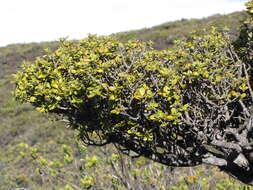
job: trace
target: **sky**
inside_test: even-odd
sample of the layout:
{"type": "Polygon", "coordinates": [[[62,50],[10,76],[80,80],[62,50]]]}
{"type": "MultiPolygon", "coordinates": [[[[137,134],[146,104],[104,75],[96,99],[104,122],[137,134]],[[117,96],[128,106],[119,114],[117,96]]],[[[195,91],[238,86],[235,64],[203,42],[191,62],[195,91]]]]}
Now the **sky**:
{"type": "Polygon", "coordinates": [[[114,33],[138,29],[147,28],[167,22],[177,20],[184,18],[201,18],[216,14],[226,14],[231,12],[244,10],[244,4],[248,0],[0,0],[0,46],[4,46],[8,44],[19,43],[25,43],[47,41],[55,41],[62,37],[66,37],[69,39],[80,39],[84,38],[89,34],[108,35],[114,33]]]}

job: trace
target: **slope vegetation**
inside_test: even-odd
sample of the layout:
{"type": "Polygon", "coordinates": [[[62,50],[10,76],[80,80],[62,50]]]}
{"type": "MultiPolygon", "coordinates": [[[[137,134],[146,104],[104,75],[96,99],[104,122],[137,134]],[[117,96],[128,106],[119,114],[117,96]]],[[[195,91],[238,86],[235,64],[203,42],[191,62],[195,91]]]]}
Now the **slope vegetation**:
{"type": "MultiPolygon", "coordinates": [[[[46,43],[16,44],[0,48],[0,189],[8,189],[23,188],[40,190],[63,189],[67,190],[76,189],[164,189],[170,188],[175,190],[192,189],[244,189],[245,187],[237,183],[215,169],[206,170],[206,168],[200,167],[192,169],[177,169],[165,167],[161,165],[153,163],[141,157],[136,159],[127,158],[115,151],[113,147],[109,146],[104,148],[84,147],[79,142],[75,140],[75,132],[67,129],[65,123],[58,121],[54,121],[46,116],[34,111],[30,105],[17,103],[12,96],[12,92],[14,87],[12,82],[12,74],[16,73],[22,61],[27,60],[34,60],[38,56],[43,55],[44,49],[49,49],[53,50],[57,48],[57,42],[48,42],[46,43]]],[[[163,49],[172,47],[174,41],[189,36],[191,32],[212,26],[223,28],[227,26],[230,30],[231,35],[236,36],[239,26],[245,16],[245,12],[237,12],[227,15],[216,15],[202,19],[183,19],[179,21],[166,23],[147,29],[111,34],[124,42],[128,40],[135,39],[146,41],[153,40],[155,49],[163,49]]]]}

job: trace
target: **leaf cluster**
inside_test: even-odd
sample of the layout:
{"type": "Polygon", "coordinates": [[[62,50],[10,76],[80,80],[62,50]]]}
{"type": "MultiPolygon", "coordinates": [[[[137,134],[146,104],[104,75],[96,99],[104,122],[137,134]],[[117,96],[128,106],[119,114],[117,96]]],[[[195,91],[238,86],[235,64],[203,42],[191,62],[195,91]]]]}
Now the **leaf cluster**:
{"type": "MultiPolygon", "coordinates": [[[[67,118],[71,127],[79,130],[81,139],[88,144],[101,145],[113,142],[136,152],[149,157],[157,153],[161,156],[170,151],[169,144],[181,139],[185,140],[197,132],[205,129],[207,120],[215,120],[213,124],[208,126],[211,128],[224,121],[220,118],[223,113],[214,112],[220,105],[229,104],[247,96],[247,78],[243,76],[242,66],[234,53],[228,34],[219,32],[214,27],[211,32],[204,31],[205,35],[201,36],[194,35],[185,41],[177,42],[177,48],[170,50],[158,51],[151,48],[151,44],[137,41],[129,41],[124,44],[111,37],[103,37],[91,36],[79,42],[61,41],[60,47],[55,51],[39,58],[34,62],[24,62],[23,70],[16,75],[16,86],[15,95],[18,100],[30,103],[42,112],[52,112],[67,118]],[[158,147],[164,150],[159,154],[158,147]],[[186,131],[190,132],[190,136],[186,135],[186,131]],[[138,143],[142,144],[139,148],[138,143]]],[[[199,150],[193,150],[182,153],[186,157],[195,153],[199,150]]],[[[191,140],[193,144],[191,146],[196,147],[198,142],[197,138],[191,140]]],[[[177,145],[180,150],[190,146],[177,145]]]]}

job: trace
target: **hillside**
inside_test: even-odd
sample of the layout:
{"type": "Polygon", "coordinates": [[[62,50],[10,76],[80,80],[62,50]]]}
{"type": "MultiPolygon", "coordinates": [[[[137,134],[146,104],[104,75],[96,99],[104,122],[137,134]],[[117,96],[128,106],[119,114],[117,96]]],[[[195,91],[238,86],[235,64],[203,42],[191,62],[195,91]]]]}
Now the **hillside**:
{"type": "MultiPolygon", "coordinates": [[[[0,189],[4,189],[26,188],[30,190],[73,189],[148,189],[172,189],[176,190],[191,189],[242,189],[246,187],[237,183],[216,169],[203,167],[178,169],[166,167],[149,161],[141,157],[136,159],[130,159],[116,152],[112,146],[102,148],[84,147],[79,142],[75,140],[75,132],[66,128],[66,126],[63,122],[51,120],[46,116],[34,111],[30,105],[17,103],[12,96],[12,91],[14,88],[12,81],[12,74],[16,73],[22,61],[26,60],[29,61],[33,60],[38,56],[43,55],[44,49],[49,49],[53,50],[57,48],[57,42],[47,42],[43,43],[19,44],[10,45],[0,48],[0,189]]],[[[137,39],[143,41],[153,40],[155,48],[160,49],[171,47],[176,40],[189,36],[191,32],[212,26],[220,28],[228,27],[232,36],[236,36],[238,32],[238,27],[245,17],[245,12],[236,12],[228,15],[216,15],[202,19],[183,19],[179,21],[165,23],[161,25],[146,29],[119,33],[112,35],[124,42],[131,39],[137,39]]]]}
{"type": "Polygon", "coordinates": [[[150,41],[150,40],[154,42],[154,47],[157,49],[164,49],[169,47],[174,44],[173,40],[177,40],[189,36],[191,32],[201,30],[201,28],[207,28],[211,26],[215,26],[221,29],[227,26],[230,30],[231,35],[235,36],[236,35],[241,22],[243,21],[246,15],[244,12],[235,12],[227,15],[219,15],[219,14],[205,18],[201,19],[182,19],[178,21],[173,22],[169,22],[150,28],[125,32],[114,34],[114,36],[123,41],[126,41],[132,39],[137,39],[143,41],[150,41]]]}

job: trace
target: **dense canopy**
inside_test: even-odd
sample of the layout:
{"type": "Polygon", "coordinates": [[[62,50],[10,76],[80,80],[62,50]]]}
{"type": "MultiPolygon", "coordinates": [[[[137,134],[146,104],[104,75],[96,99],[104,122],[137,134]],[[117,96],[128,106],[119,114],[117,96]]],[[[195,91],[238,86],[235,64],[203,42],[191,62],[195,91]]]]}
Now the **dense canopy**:
{"type": "MultiPolygon", "coordinates": [[[[34,62],[27,62],[23,64],[22,69],[16,76],[16,86],[15,95],[18,100],[30,103],[40,111],[54,113],[68,120],[70,126],[79,131],[79,136],[86,144],[99,146],[111,143],[115,144],[122,152],[135,156],[143,156],[169,166],[194,166],[204,163],[218,166],[223,170],[246,183],[253,184],[253,164],[251,160],[253,149],[252,100],[253,102],[251,62],[252,58],[252,35],[251,18],[242,26],[241,33],[237,41],[233,43],[226,31],[217,31],[214,27],[177,43],[172,49],[160,51],[154,50],[151,43],[144,43],[137,41],[130,41],[124,44],[111,37],[104,37],[90,36],[86,39],[76,42],[62,40],[60,47],[54,52],[49,51],[34,62]]],[[[248,4],[248,12],[252,14],[252,0],[248,4]]]]}

